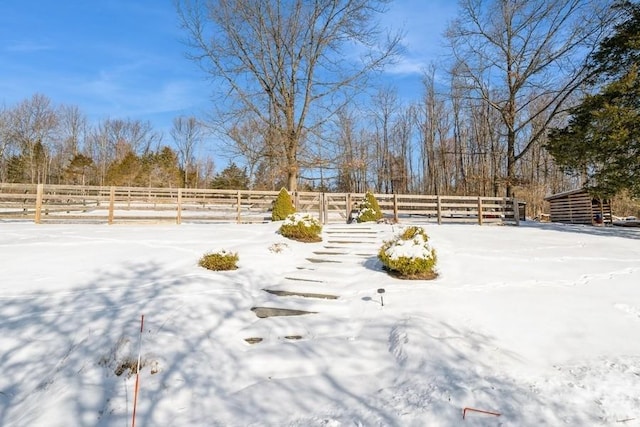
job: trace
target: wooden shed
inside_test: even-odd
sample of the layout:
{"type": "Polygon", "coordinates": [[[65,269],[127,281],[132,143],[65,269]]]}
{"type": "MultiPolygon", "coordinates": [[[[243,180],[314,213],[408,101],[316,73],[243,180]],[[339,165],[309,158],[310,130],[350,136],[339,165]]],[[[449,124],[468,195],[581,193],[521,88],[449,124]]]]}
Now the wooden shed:
{"type": "Polygon", "coordinates": [[[552,195],[544,199],[550,203],[550,221],[556,222],[576,224],[599,225],[612,223],[611,205],[609,200],[595,198],[588,193],[586,189],[578,189],[552,195]]]}

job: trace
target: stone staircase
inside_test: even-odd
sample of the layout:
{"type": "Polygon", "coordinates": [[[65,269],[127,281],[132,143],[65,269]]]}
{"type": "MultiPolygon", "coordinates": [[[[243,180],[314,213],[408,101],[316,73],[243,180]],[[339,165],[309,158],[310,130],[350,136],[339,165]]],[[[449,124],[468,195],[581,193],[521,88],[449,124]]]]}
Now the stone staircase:
{"type": "Polygon", "coordinates": [[[322,247],[318,249],[293,271],[285,275],[280,282],[264,289],[264,300],[259,304],[251,309],[260,319],[242,331],[242,338],[249,344],[265,343],[271,341],[298,340],[322,335],[328,324],[326,316],[340,317],[348,316],[349,300],[354,297],[353,290],[349,290],[348,284],[353,282],[359,270],[369,268],[376,263],[377,252],[382,244],[385,230],[376,224],[345,224],[324,226],[322,247]]]}

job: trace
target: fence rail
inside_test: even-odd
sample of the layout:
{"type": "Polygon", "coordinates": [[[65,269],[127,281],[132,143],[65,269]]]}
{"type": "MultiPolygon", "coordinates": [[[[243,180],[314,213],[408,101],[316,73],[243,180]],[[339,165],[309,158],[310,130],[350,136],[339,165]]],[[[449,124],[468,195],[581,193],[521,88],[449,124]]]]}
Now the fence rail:
{"type": "MultiPolygon", "coordinates": [[[[104,222],[108,224],[138,222],[174,222],[178,224],[186,222],[262,222],[270,220],[272,205],[279,191],[225,190],[174,188],[157,188],[86,186],[0,183],[0,220],[30,220],[36,223],[49,222],[104,222]]],[[[494,223],[508,223],[519,224],[520,217],[517,200],[503,197],[449,196],[393,194],[374,194],[386,219],[398,222],[468,222],[481,224],[494,223]]],[[[292,198],[297,211],[309,213],[325,223],[347,222],[364,198],[364,193],[338,193],[294,192],[292,198]]]]}

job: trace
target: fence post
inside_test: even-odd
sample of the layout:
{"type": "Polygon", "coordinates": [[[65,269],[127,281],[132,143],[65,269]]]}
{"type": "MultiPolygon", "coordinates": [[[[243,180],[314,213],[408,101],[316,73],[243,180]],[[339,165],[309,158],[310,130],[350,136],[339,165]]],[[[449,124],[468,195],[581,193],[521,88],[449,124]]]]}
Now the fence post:
{"type": "Polygon", "coordinates": [[[437,197],[437,221],[439,225],[442,223],[442,212],[441,201],[441,197],[439,194],[437,197]]]}
{"type": "Polygon", "coordinates": [[[328,209],[329,205],[328,200],[326,193],[323,192],[322,195],[323,216],[323,220],[322,223],[327,225],[328,221],[328,209]]]}
{"type": "MultiPolygon", "coordinates": [[[[108,219],[108,223],[109,225],[113,224],[114,219],[114,215],[115,193],[115,188],[116,187],[112,186],[110,187],[109,202],[108,219]]],[[[127,203],[130,203],[129,199],[127,203]]]]}
{"type": "Polygon", "coordinates": [[[36,197],[35,210],[34,217],[34,221],[36,224],[40,224],[41,220],[41,215],[43,200],[43,190],[44,184],[40,183],[41,184],[37,184],[36,197]]]}
{"type": "Polygon", "coordinates": [[[299,195],[298,190],[295,190],[293,193],[294,199],[293,197],[294,207],[297,212],[299,209],[299,195]]]}
{"type": "Polygon", "coordinates": [[[478,221],[479,225],[483,225],[483,214],[482,209],[483,211],[482,201],[482,197],[480,196],[478,196],[478,203],[477,207],[478,211],[478,221]]]}
{"type": "Polygon", "coordinates": [[[237,215],[236,219],[237,223],[240,223],[241,217],[241,190],[238,190],[237,193],[236,197],[237,209],[237,215]]]}
{"type": "Polygon", "coordinates": [[[176,222],[178,225],[181,224],[181,214],[182,194],[182,188],[178,188],[177,197],[177,213],[176,222]]]}
{"type": "Polygon", "coordinates": [[[393,195],[393,208],[394,222],[397,223],[399,222],[398,208],[398,204],[397,195],[395,192],[393,195]]]}
{"type": "Polygon", "coordinates": [[[520,224],[519,209],[519,204],[517,198],[513,198],[512,200],[513,204],[513,210],[514,218],[516,226],[519,226],[520,224]]]}
{"type": "Polygon", "coordinates": [[[351,193],[347,193],[346,196],[346,216],[347,222],[349,222],[351,218],[351,193]]]}

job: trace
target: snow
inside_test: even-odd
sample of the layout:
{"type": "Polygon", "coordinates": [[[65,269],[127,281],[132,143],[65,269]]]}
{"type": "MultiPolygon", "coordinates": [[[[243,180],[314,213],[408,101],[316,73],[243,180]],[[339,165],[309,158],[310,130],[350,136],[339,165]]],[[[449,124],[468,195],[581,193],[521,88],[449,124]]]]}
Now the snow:
{"type": "Polygon", "coordinates": [[[287,216],[282,223],[283,225],[294,226],[298,224],[309,228],[319,226],[321,225],[317,219],[309,214],[303,213],[294,213],[287,216]]]}
{"type": "Polygon", "coordinates": [[[136,375],[114,374],[121,362],[137,358],[141,314],[144,320],[137,426],[539,426],[543,425],[640,426],[640,229],[533,224],[519,226],[425,225],[431,244],[438,253],[438,279],[430,281],[405,281],[386,276],[376,258],[377,249],[401,229],[397,224],[325,225],[322,243],[299,243],[276,234],[279,224],[65,225],[1,222],[0,233],[0,426],[130,425],[136,375]],[[214,272],[196,266],[201,255],[223,249],[239,253],[238,271],[214,272]],[[252,307],[276,307],[316,312],[299,316],[257,318],[252,307]],[[276,295],[264,289],[335,295],[337,300],[276,295]],[[464,407],[496,412],[501,416],[468,411],[462,421],[464,407]],[[384,307],[377,291],[384,287],[384,307]],[[251,345],[246,338],[263,338],[251,345]]]}
{"type": "Polygon", "coordinates": [[[385,251],[386,255],[393,260],[399,260],[400,258],[417,259],[423,259],[427,260],[433,258],[433,250],[421,232],[417,232],[411,239],[404,239],[396,236],[385,251]]]}

